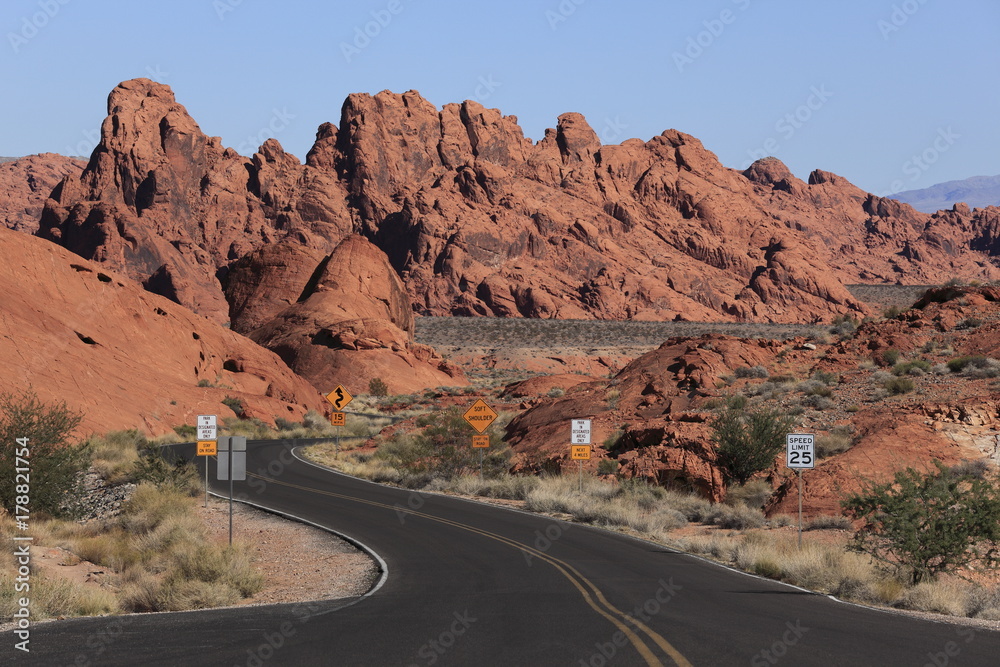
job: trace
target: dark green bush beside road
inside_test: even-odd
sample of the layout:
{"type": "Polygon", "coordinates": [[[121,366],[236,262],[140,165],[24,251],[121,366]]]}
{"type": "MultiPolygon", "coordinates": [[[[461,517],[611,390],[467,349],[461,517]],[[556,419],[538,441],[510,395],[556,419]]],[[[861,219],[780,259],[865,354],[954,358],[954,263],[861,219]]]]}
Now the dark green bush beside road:
{"type": "Polygon", "coordinates": [[[844,509],[852,518],[864,520],[864,524],[855,535],[852,549],[869,554],[887,565],[907,571],[913,584],[973,564],[994,568],[1000,566],[1000,494],[992,480],[935,462],[936,470],[926,474],[910,468],[897,473],[891,482],[874,484],[843,502],[844,509]]]}
{"type": "Polygon", "coordinates": [[[80,482],[77,473],[86,468],[88,457],[85,447],[71,443],[70,438],[80,424],[82,416],[68,409],[65,403],[44,403],[32,392],[0,394],[0,503],[7,512],[15,514],[18,496],[28,496],[30,513],[57,516],[69,514],[80,491],[80,482]],[[18,459],[18,439],[27,438],[29,481],[26,485],[17,477],[18,459]],[[29,494],[19,493],[19,485],[22,491],[27,487],[29,494]]]}

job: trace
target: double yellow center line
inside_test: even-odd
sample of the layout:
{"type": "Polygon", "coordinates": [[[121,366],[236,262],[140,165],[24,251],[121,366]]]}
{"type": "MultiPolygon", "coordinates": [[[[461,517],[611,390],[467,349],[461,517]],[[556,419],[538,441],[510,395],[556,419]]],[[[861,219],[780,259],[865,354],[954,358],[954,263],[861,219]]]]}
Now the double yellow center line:
{"type": "Polygon", "coordinates": [[[600,589],[571,565],[542,551],[495,533],[452,520],[418,511],[398,505],[391,505],[325,490],[298,485],[247,472],[248,477],[255,477],[267,482],[301,490],[405,513],[452,526],[503,543],[550,564],[575,586],[585,601],[593,610],[613,624],[627,638],[650,667],[664,665],[640,636],[630,628],[629,623],[645,635],[680,667],[691,667],[691,663],[675,648],[659,634],[634,617],[620,610],[608,601],[600,589]]]}

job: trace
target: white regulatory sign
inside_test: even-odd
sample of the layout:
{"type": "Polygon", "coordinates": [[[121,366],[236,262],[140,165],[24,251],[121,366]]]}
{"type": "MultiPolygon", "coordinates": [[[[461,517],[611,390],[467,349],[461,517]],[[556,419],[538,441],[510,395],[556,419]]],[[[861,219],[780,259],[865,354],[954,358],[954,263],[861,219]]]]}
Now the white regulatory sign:
{"type": "Polygon", "coordinates": [[[571,436],[571,444],[576,445],[591,444],[591,420],[587,419],[572,419],[571,436]]]}
{"type": "Polygon", "coordinates": [[[197,433],[197,440],[202,441],[213,440],[217,439],[217,415],[198,415],[196,427],[197,433]]]}
{"type": "Polygon", "coordinates": [[[815,467],[814,434],[786,434],[786,463],[787,467],[797,469],[811,469],[815,467]]]}

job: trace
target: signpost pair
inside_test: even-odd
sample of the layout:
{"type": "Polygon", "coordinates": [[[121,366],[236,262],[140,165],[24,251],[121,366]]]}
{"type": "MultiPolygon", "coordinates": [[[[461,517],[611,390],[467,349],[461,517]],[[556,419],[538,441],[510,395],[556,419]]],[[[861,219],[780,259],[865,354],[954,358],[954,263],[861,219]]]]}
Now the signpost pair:
{"type": "MultiPolygon", "coordinates": [[[[246,480],[246,437],[239,436],[218,437],[217,415],[199,415],[197,419],[197,456],[217,456],[217,481],[229,481],[229,544],[232,545],[233,525],[233,482],[246,480]]],[[[205,506],[208,506],[208,462],[206,457],[205,464],[205,487],[206,491],[205,506]]]]}
{"type": "Polygon", "coordinates": [[[480,478],[483,478],[483,449],[490,447],[489,435],[484,433],[488,428],[498,417],[497,413],[480,398],[464,413],[463,418],[479,433],[471,437],[471,443],[473,448],[479,449],[479,458],[480,478]]]}

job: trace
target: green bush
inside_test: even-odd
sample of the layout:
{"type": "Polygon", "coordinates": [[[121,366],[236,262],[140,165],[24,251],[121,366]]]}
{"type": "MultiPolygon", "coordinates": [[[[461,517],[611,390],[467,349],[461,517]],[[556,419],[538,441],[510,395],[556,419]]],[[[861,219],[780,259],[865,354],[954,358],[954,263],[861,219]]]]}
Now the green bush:
{"type": "Polygon", "coordinates": [[[883,387],[892,395],[899,395],[911,392],[915,387],[913,380],[907,377],[894,377],[883,382],[883,387]]]}
{"type": "Polygon", "coordinates": [[[947,366],[950,371],[956,373],[961,372],[970,366],[975,367],[984,367],[988,365],[987,357],[980,355],[966,355],[952,359],[947,362],[947,366]]]}
{"type": "Polygon", "coordinates": [[[735,483],[743,486],[757,473],[770,467],[779,453],[784,450],[786,434],[793,431],[795,421],[793,417],[781,414],[775,410],[763,407],[751,408],[735,408],[728,405],[710,424],[713,432],[711,437],[717,446],[717,463],[722,468],[725,481],[728,487],[735,483]]]}
{"type": "Polygon", "coordinates": [[[928,372],[931,368],[931,363],[921,359],[911,360],[912,361],[898,363],[893,366],[892,373],[898,376],[909,375],[918,375],[928,372]]]}
{"type": "Polygon", "coordinates": [[[245,412],[245,406],[243,400],[236,397],[232,397],[227,395],[221,402],[232,410],[238,417],[242,417],[245,412]]]}
{"type": "Polygon", "coordinates": [[[900,355],[900,351],[894,348],[890,348],[883,351],[880,356],[881,356],[882,365],[887,366],[894,366],[898,362],[900,355]]]}
{"type": "Polygon", "coordinates": [[[852,550],[867,553],[881,562],[907,570],[913,585],[937,575],[973,565],[1000,566],[1000,493],[990,480],[953,472],[936,460],[934,472],[922,473],[912,468],[896,473],[893,481],[881,484],[868,484],[862,492],[854,494],[842,503],[846,514],[865,523],[856,534],[851,545],[852,550]]]}
{"type": "Polygon", "coordinates": [[[598,464],[597,472],[601,475],[616,474],[619,468],[619,464],[617,460],[611,459],[601,459],[598,464]]]}
{"type": "Polygon", "coordinates": [[[85,447],[71,442],[70,438],[81,422],[82,415],[68,409],[65,403],[44,403],[32,392],[0,394],[0,506],[10,514],[23,514],[16,511],[18,505],[25,507],[29,498],[31,515],[43,513],[55,516],[71,514],[82,490],[77,473],[87,468],[89,453],[85,447]],[[30,486],[24,482],[26,475],[30,482],[30,486]]]}
{"type": "Polygon", "coordinates": [[[389,395],[388,385],[380,378],[372,378],[369,383],[369,394],[376,397],[385,397],[389,395]]]}

